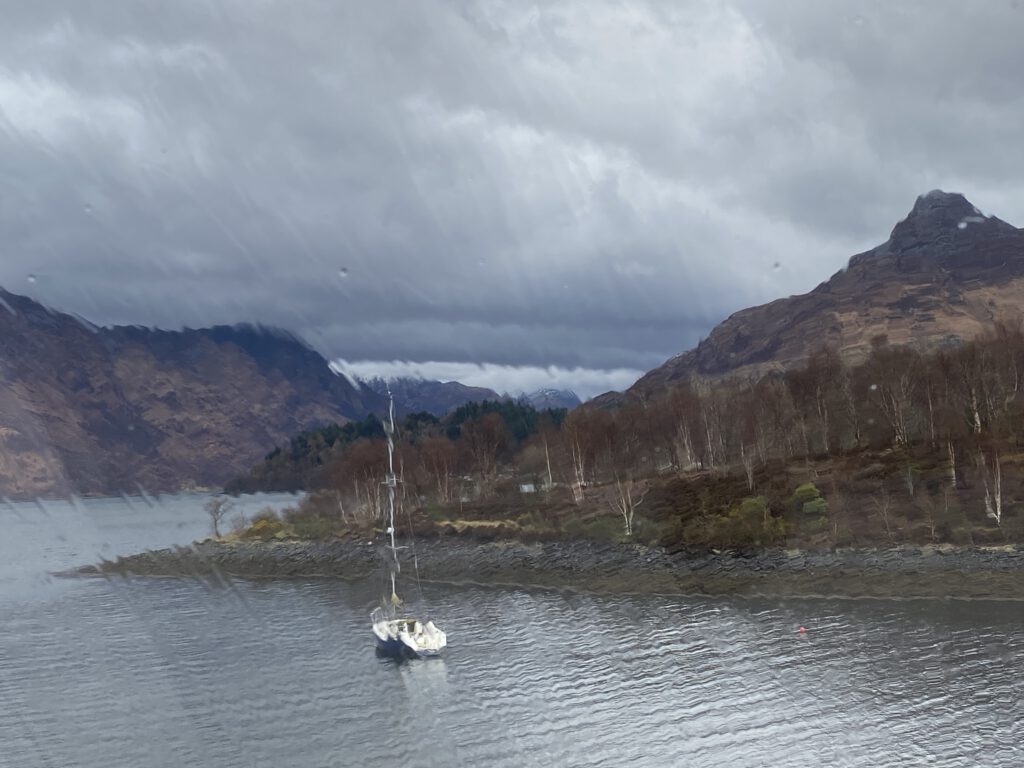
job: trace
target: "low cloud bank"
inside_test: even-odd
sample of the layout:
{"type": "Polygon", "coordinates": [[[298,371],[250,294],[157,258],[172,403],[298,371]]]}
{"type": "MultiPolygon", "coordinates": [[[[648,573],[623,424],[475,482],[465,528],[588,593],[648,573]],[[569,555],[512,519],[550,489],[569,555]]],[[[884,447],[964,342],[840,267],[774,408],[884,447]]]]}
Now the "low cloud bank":
{"type": "Polygon", "coordinates": [[[486,387],[501,393],[519,394],[545,388],[570,389],[585,400],[607,391],[626,389],[645,372],[626,368],[604,369],[501,365],[497,364],[441,361],[414,362],[406,361],[349,361],[338,359],[331,363],[332,369],[352,380],[362,379],[407,377],[446,381],[457,381],[470,386],[486,387]]]}

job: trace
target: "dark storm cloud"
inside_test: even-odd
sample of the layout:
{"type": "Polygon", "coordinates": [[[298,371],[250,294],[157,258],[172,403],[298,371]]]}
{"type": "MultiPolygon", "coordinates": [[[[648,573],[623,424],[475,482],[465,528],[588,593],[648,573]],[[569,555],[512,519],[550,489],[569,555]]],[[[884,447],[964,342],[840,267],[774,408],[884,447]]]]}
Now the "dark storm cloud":
{"type": "Polygon", "coordinates": [[[695,343],[713,324],[739,307],[808,289],[840,267],[848,255],[881,241],[919,193],[937,186],[965,192],[982,209],[1024,223],[1024,148],[1017,136],[1024,112],[1018,73],[1024,69],[1024,13],[1014,2],[873,4],[851,14],[847,4],[822,2],[560,3],[534,8],[521,3],[341,3],[184,0],[172,4],[53,2],[7,3],[0,32],[0,284],[98,321],[180,326],[249,320],[295,328],[331,357],[619,370],[606,379],[613,385],[695,343]]]}

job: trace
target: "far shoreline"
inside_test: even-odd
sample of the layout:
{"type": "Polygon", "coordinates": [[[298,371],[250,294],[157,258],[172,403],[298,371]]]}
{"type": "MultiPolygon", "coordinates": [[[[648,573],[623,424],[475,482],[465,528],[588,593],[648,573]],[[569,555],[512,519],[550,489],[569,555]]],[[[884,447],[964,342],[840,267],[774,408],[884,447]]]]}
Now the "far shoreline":
{"type": "MultiPolygon", "coordinates": [[[[948,545],[904,546],[887,549],[847,549],[832,551],[764,550],[753,553],[669,551],[635,544],[604,544],[581,539],[526,543],[515,540],[484,542],[447,537],[416,543],[415,552],[422,581],[429,583],[468,584],[499,588],[532,588],[620,594],[699,596],[800,597],[911,599],[977,599],[1024,600],[1024,546],[1012,545],[967,548],[948,545]]],[[[367,578],[381,571],[379,544],[351,537],[321,541],[275,540],[266,541],[209,539],[184,547],[145,552],[57,574],[61,576],[102,576],[269,579],[367,578]]],[[[403,552],[407,573],[413,572],[413,550],[403,552]]]]}

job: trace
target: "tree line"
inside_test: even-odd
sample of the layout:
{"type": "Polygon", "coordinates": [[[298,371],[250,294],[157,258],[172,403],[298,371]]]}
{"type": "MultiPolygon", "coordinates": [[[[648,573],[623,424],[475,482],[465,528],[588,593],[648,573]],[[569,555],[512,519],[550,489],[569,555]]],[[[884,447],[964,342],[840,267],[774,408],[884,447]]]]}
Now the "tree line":
{"type": "MultiPolygon", "coordinates": [[[[450,500],[453,477],[479,475],[480,481],[490,481],[512,464],[522,448],[539,432],[557,430],[566,417],[566,409],[537,410],[530,404],[511,400],[468,402],[441,419],[427,412],[412,413],[401,417],[396,424],[396,465],[406,483],[411,483],[420,496],[428,493],[437,488],[440,500],[450,500]]],[[[375,414],[362,420],[311,430],[292,438],[287,445],[274,448],[248,475],[232,480],[225,489],[229,493],[314,490],[328,487],[365,490],[376,481],[383,482],[386,466],[385,426],[375,414]]]]}
{"type": "MultiPolygon", "coordinates": [[[[941,482],[952,491],[970,484],[978,487],[986,516],[1001,526],[1006,508],[1004,457],[1018,449],[1024,420],[1024,332],[1019,325],[1000,323],[974,341],[925,353],[876,336],[859,361],[851,363],[833,346],[814,349],[802,367],[755,377],[680,382],[660,394],[631,396],[615,410],[586,406],[567,413],[563,410],[538,411],[526,404],[509,401],[466,404],[441,420],[427,414],[406,415],[396,427],[396,472],[400,475],[403,503],[444,505],[488,496],[511,483],[528,492],[559,488],[576,504],[589,504],[599,488],[608,508],[621,515],[628,533],[638,507],[656,482],[699,475],[726,475],[741,478],[751,499],[756,499],[772,466],[856,456],[863,452],[924,450],[942,458],[941,482]]],[[[371,416],[366,420],[304,433],[272,453],[246,477],[233,482],[228,491],[334,489],[344,513],[380,516],[387,455],[381,422],[371,416]]],[[[748,503],[743,514],[772,528],[768,505],[748,503]]],[[[909,462],[905,480],[914,499],[916,475],[909,462]]],[[[881,486],[878,499],[890,492],[881,486]]]]}

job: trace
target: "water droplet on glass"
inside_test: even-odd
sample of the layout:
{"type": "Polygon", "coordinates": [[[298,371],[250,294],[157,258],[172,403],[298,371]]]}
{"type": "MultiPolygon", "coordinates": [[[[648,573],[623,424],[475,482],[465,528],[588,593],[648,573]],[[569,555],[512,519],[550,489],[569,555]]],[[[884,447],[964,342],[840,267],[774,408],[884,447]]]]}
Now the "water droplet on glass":
{"type": "Polygon", "coordinates": [[[962,230],[966,229],[968,225],[966,221],[960,221],[957,225],[958,229],[962,230]]]}
{"type": "Polygon", "coordinates": [[[338,273],[340,278],[345,278],[347,277],[349,273],[348,268],[343,267],[339,269],[338,273]]]}
{"type": "Polygon", "coordinates": [[[876,391],[878,387],[877,388],[877,384],[871,384],[868,388],[872,391],[876,391]]]}
{"type": "Polygon", "coordinates": [[[773,269],[777,270],[781,268],[781,264],[778,260],[773,263],[773,269]]]}
{"type": "Polygon", "coordinates": [[[87,204],[83,206],[83,210],[87,215],[91,215],[92,211],[92,206],[87,204]]]}
{"type": "Polygon", "coordinates": [[[34,274],[29,274],[27,278],[28,282],[30,283],[34,283],[38,280],[34,274]]]}

